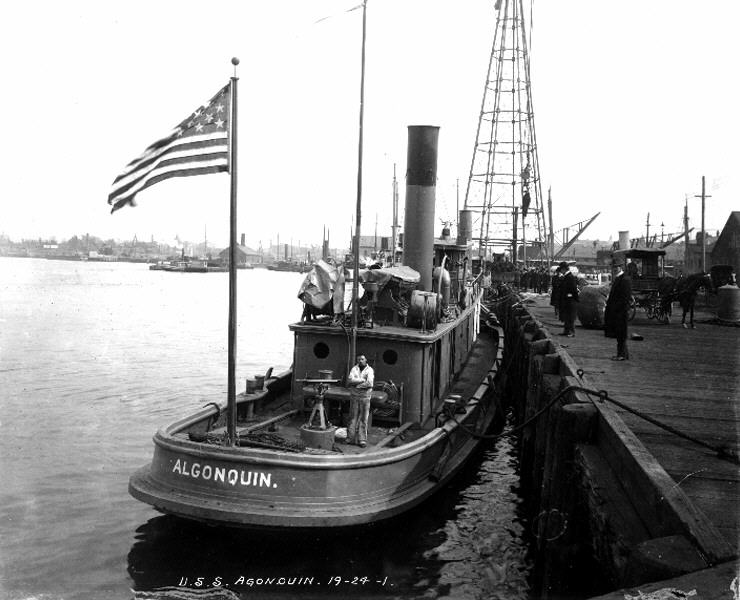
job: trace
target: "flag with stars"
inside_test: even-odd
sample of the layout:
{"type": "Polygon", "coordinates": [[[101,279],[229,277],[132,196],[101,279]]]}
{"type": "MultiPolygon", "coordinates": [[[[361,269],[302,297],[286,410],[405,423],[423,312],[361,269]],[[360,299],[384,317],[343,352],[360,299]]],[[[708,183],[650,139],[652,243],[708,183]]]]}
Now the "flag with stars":
{"type": "Polygon", "coordinates": [[[230,84],[226,84],[205,106],[200,107],[184,120],[167,136],[149,146],[141,156],[129,163],[122,174],[117,177],[113,183],[113,189],[108,198],[108,203],[112,206],[111,213],[127,205],[135,205],[136,194],[149,186],[169,178],[228,171],[228,120],[230,113],[230,84]]]}

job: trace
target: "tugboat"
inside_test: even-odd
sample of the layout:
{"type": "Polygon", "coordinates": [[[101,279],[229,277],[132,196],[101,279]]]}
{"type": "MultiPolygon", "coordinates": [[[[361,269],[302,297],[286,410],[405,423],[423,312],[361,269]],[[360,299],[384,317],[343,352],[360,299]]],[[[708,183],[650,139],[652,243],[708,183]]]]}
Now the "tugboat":
{"type": "Polygon", "coordinates": [[[293,369],[274,376],[269,371],[264,380],[248,381],[247,389],[235,397],[234,405],[212,403],[155,433],[153,460],[130,477],[129,493],[162,512],[209,523],[240,527],[305,528],[354,526],[389,518],[413,508],[447,483],[471,455],[496,416],[501,417],[495,380],[501,363],[503,335],[492,317],[481,323],[482,278],[467,275],[467,264],[472,245],[469,239],[434,239],[434,215],[438,127],[410,126],[408,146],[404,267],[359,270],[355,290],[362,281],[365,295],[353,294],[351,328],[344,323],[342,268],[319,261],[302,286],[300,298],[305,303],[304,319],[289,326],[294,335],[293,369]],[[351,391],[345,384],[356,354],[364,354],[375,374],[366,447],[341,442],[348,417],[351,391]]]}
{"type": "MultiPolygon", "coordinates": [[[[270,369],[263,380],[248,380],[245,391],[237,395],[235,378],[236,300],[236,176],[232,172],[230,240],[228,394],[226,403],[218,404],[204,397],[204,407],[155,433],[153,460],[130,476],[129,491],[136,498],[165,513],[213,524],[252,528],[333,528],[365,524],[393,517],[418,505],[446,484],[473,453],[495,418],[502,417],[496,387],[503,351],[503,334],[492,315],[481,321],[482,274],[472,278],[468,271],[473,236],[433,238],[439,127],[422,125],[408,127],[406,207],[403,255],[405,266],[360,271],[357,251],[354,255],[350,327],[345,323],[343,266],[319,261],[305,279],[298,296],[304,303],[303,319],[289,326],[294,335],[293,369],[273,377],[270,369]],[[361,353],[374,371],[367,439],[349,440],[343,435],[351,406],[350,370],[361,353]]],[[[366,2],[362,2],[363,24],[357,199],[355,215],[354,248],[359,248],[361,214],[366,2]]],[[[229,165],[236,166],[236,77],[231,80],[229,165]]]]}

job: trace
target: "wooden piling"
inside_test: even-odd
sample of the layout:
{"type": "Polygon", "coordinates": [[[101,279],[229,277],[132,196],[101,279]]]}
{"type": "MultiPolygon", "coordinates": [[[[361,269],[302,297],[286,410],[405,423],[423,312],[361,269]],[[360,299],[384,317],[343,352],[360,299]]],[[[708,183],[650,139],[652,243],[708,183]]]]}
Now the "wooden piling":
{"type": "MultiPolygon", "coordinates": [[[[581,564],[584,550],[602,573],[600,590],[635,585],[699,570],[738,557],[738,545],[728,543],[728,529],[737,541],[740,473],[703,451],[672,438],[665,442],[650,426],[594,395],[574,391],[546,411],[520,436],[521,479],[527,496],[526,506],[536,538],[536,556],[543,597],[566,593],[571,581],[570,565],[581,564]],[[734,520],[714,507],[712,493],[719,504],[730,498],[734,488],[734,520]],[[714,477],[730,485],[716,493],[704,484],[714,477]],[[665,449],[672,443],[688,463],[679,465],[665,449]],[[709,507],[710,518],[696,506],[709,507]],[[650,451],[657,450],[660,461],[650,451]]],[[[657,419],[687,418],[680,402],[683,368],[676,369],[658,386],[649,384],[652,376],[665,370],[666,345],[655,355],[646,378],[638,362],[610,363],[603,333],[577,329],[577,338],[570,338],[565,348],[548,333],[555,324],[548,307],[501,306],[501,320],[506,323],[507,348],[517,350],[507,357],[511,385],[509,389],[517,425],[539,412],[568,384],[595,390],[606,389],[611,397],[626,397],[626,402],[643,410],[658,407],[657,419]],[[651,399],[660,388],[660,398],[643,407],[643,391],[651,399]],[[624,375],[616,378],[600,376],[613,371],[624,375]],[[670,403],[671,389],[680,401],[670,403]]],[[[737,388],[717,381],[717,393],[737,388]]],[[[721,370],[717,362],[708,363],[708,373],[721,370]]],[[[708,411],[725,401],[719,397],[705,408],[708,411]]],[[[664,328],[651,333],[666,337],[664,328]]],[[[737,452],[737,438],[729,446],[737,452]]]]}

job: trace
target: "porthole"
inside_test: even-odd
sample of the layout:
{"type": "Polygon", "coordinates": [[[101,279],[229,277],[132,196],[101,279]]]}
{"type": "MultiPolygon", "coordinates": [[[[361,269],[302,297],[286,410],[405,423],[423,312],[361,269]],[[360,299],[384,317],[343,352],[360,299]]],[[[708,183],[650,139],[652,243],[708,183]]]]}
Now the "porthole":
{"type": "Polygon", "coordinates": [[[323,342],[319,342],[313,346],[313,352],[316,358],[323,359],[327,358],[329,354],[329,348],[327,344],[323,342]]]}
{"type": "Polygon", "coordinates": [[[389,365],[393,365],[397,363],[398,359],[398,354],[395,350],[389,349],[383,352],[382,358],[385,364],[389,365]]]}

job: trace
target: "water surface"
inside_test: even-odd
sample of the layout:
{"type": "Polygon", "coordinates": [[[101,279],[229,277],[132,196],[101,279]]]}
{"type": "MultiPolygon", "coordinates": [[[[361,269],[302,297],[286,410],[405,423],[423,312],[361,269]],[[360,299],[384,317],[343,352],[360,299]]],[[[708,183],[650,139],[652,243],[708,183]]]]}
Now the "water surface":
{"type": "MultiPolygon", "coordinates": [[[[190,274],[149,271],[146,265],[0,258],[0,597],[14,599],[132,598],[132,591],[168,586],[227,585],[245,598],[364,596],[395,598],[527,598],[530,567],[518,485],[516,453],[507,440],[480,451],[467,469],[439,494],[410,513],[388,523],[331,534],[262,533],[209,527],[162,515],[127,495],[128,476],[151,458],[153,433],[161,426],[209,402],[225,400],[226,382],[228,277],[226,273],[190,274]],[[303,585],[286,585],[301,578],[303,585]]],[[[238,273],[238,331],[237,378],[239,390],[248,376],[290,367],[293,337],[286,326],[300,317],[301,305],[296,296],[303,275],[255,269],[238,273]]]]}

